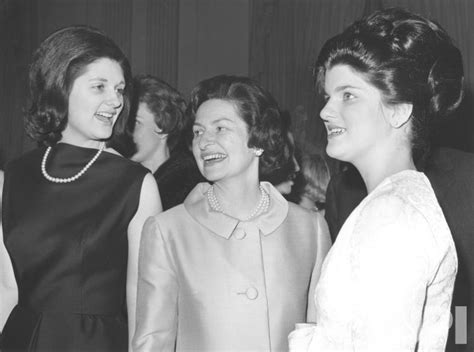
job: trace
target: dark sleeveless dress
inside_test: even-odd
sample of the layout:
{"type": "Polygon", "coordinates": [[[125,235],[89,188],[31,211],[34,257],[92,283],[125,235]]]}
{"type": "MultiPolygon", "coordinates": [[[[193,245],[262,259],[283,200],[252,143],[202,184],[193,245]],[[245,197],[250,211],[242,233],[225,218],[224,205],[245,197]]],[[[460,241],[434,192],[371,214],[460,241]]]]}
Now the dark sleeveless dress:
{"type": "MultiPolygon", "coordinates": [[[[127,227],[137,210],[142,182],[147,170],[141,166],[117,155],[104,151],[84,175],[72,183],[60,184],[48,182],[42,175],[40,165],[45,149],[41,148],[31,152],[8,165],[5,174],[3,210],[4,241],[12,260],[19,291],[19,302],[10,315],[3,330],[1,351],[126,351],[128,347],[128,335],[126,305],[126,277],[128,250],[127,227]]],[[[83,168],[93,157],[97,151],[61,143],[54,147],[48,159],[47,169],[49,174],[56,177],[70,177],[83,168]]]]}

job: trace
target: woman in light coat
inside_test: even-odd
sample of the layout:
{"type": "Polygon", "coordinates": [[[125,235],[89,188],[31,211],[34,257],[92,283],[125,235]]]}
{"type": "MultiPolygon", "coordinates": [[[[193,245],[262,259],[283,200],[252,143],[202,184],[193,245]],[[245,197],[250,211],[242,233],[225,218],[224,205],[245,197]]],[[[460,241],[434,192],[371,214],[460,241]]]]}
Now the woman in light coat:
{"type": "Polygon", "coordinates": [[[287,202],[271,184],[259,181],[259,176],[283,164],[290,155],[284,146],[279,109],[273,98],[247,77],[219,76],[201,82],[193,91],[190,109],[193,120],[193,152],[200,170],[209,183],[198,184],[182,204],[148,220],[144,228],[140,254],[137,311],[137,329],[133,341],[133,351],[176,351],[189,350],[201,351],[288,350],[286,337],[297,321],[314,320],[314,306],[308,304],[308,294],[311,298],[319,276],[322,262],[330,246],[328,230],[324,219],[296,205],[287,202]]]}

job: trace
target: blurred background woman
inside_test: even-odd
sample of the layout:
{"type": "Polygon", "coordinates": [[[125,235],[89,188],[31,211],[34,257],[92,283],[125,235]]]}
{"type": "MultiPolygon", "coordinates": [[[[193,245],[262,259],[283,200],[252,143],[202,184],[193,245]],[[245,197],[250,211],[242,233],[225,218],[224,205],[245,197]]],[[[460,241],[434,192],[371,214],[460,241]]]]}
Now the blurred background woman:
{"type": "Polygon", "coordinates": [[[291,196],[295,182],[295,181],[299,175],[300,169],[300,165],[297,159],[297,151],[298,152],[294,137],[291,128],[291,114],[287,111],[282,111],[281,116],[283,135],[283,143],[284,153],[287,154],[286,161],[285,163],[265,174],[261,175],[263,180],[270,182],[286,199],[292,201],[293,199],[291,196]]]}
{"type": "Polygon", "coordinates": [[[186,137],[184,133],[186,122],[185,114],[186,104],[182,94],[165,82],[151,75],[140,75],[134,78],[134,101],[138,106],[137,113],[129,117],[134,121],[133,137],[137,150],[131,159],[140,163],[152,172],[157,182],[160,192],[163,211],[182,203],[191,190],[200,182],[205,181],[198,168],[195,160],[186,142],[186,137]]]}
{"type": "Polygon", "coordinates": [[[48,37],[34,54],[29,77],[31,100],[26,119],[27,132],[42,146],[7,165],[5,172],[3,215],[4,242],[12,261],[19,292],[18,303],[11,313],[3,330],[2,351],[126,351],[128,347],[127,310],[131,335],[134,326],[138,246],[142,227],[145,219],[161,210],[156,182],[146,169],[124,158],[114,150],[106,147],[105,142],[114,134],[123,132],[129,110],[131,76],[129,62],[116,44],[102,32],[89,27],[73,26],[59,30],[48,37]]]}
{"type": "Polygon", "coordinates": [[[457,267],[456,249],[450,231],[429,180],[417,168],[422,169],[429,149],[428,135],[433,122],[444,117],[457,107],[461,101],[463,76],[461,55],[446,32],[434,22],[400,9],[390,9],[377,12],[352,24],[342,33],[327,41],[319,55],[317,63],[317,82],[324,91],[327,101],[320,115],[328,131],[328,156],[352,163],[361,174],[369,194],[346,220],[325,262],[315,296],[317,311],[317,325],[297,330],[290,335],[291,350],[325,351],[329,350],[412,351],[444,351],[450,320],[450,305],[457,267]]]}
{"type": "Polygon", "coordinates": [[[189,111],[194,121],[193,154],[203,175],[211,183],[201,183],[193,189],[183,204],[152,218],[145,224],[141,246],[137,308],[137,329],[133,342],[133,351],[169,351],[198,350],[203,351],[288,350],[287,335],[297,321],[314,319],[314,306],[308,302],[319,276],[321,264],[330,245],[328,230],[323,218],[286,201],[270,183],[259,181],[260,176],[286,163],[289,154],[285,153],[279,108],[273,98],[253,81],[245,77],[217,76],[199,83],[192,93],[189,111]]]}
{"type": "Polygon", "coordinates": [[[301,185],[297,186],[301,189],[297,190],[299,198],[298,204],[308,209],[319,212],[324,216],[324,211],[327,187],[330,179],[330,173],[328,165],[325,159],[321,154],[315,153],[302,155],[301,164],[301,185]]]}

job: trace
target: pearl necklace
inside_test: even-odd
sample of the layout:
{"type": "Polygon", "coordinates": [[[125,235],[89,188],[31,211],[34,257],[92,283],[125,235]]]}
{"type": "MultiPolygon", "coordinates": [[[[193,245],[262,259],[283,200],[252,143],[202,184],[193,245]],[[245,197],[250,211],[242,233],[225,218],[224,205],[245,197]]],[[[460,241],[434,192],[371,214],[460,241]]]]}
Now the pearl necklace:
{"type": "MultiPolygon", "coordinates": [[[[257,216],[258,215],[267,211],[269,206],[270,200],[268,193],[263,189],[262,185],[259,185],[259,189],[261,194],[260,200],[257,206],[250,215],[240,221],[247,221],[257,216]]],[[[213,210],[221,213],[226,214],[223,209],[214,193],[214,184],[207,190],[207,198],[210,206],[213,210]]]]}
{"type": "Polygon", "coordinates": [[[105,148],[105,143],[101,143],[101,145],[99,149],[93,158],[75,175],[68,178],[61,178],[53,177],[48,174],[46,170],[46,166],[47,158],[53,147],[49,146],[46,150],[41,163],[41,170],[44,177],[49,181],[55,183],[68,183],[72,182],[76,180],[84,174],[98,158],[102,152],[105,148]]]}

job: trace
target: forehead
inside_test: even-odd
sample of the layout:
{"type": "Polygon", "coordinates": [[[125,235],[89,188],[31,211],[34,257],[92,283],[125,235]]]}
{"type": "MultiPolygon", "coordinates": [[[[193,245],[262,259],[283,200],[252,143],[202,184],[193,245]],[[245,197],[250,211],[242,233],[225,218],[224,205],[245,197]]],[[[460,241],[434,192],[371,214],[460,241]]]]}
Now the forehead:
{"type": "Polygon", "coordinates": [[[122,82],[124,81],[124,77],[122,68],[118,62],[109,58],[100,58],[86,65],[81,73],[78,78],[81,77],[93,79],[92,78],[104,79],[112,81],[122,82]]]}
{"type": "Polygon", "coordinates": [[[196,113],[196,122],[203,123],[211,123],[217,120],[223,119],[227,119],[236,122],[238,121],[244,123],[234,103],[226,100],[218,99],[211,99],[202,103],[199,107],[196,113]]]}
{"type": "Polygon", "coordinates": [[[361,89],[372,90],[378,90],[371,84],[367,82],[363,74],[353,69],[351,66],[343,64],[338,64],[333,66],[326,71],[324,83],[324,87],[327,92],[331,92],[345,87],[349,87],[361,89]]]}

